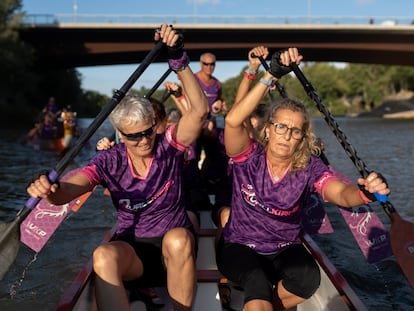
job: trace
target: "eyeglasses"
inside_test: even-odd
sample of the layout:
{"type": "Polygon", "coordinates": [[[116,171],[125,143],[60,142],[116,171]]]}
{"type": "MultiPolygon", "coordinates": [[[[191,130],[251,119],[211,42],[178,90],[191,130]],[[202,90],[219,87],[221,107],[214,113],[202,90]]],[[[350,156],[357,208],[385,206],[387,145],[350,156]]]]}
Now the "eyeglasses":
{"type": "Polygon", "coordinates": [[[302,129],[294,127],[290,128],[285,124],[281,123],[269,123],[272,124],[274,127],[275,133],[280,135],[284,135],[289,129],[291,134],[291,135],[294,139],[299,140],[303,138],[304,136],[304,132],[302,129]]]}
{"type": "Polygon", "coordinates": [[[140,141],[145,137],[151,137],[154,133],[155,132],[154,130],[156,126],[157,123],[155,121],[154,124],[149,128],[143,131],[134,133],[126,134],[119,129],[118,130],[122,135],[124,137],[128,140],[131,141],[140,141]]]}
{"type": "Polygon", "coordinates": [[[215,62],[207,63],[208,62],[203,62],[201,63],[205,66],[215,66],[215,62]]]}

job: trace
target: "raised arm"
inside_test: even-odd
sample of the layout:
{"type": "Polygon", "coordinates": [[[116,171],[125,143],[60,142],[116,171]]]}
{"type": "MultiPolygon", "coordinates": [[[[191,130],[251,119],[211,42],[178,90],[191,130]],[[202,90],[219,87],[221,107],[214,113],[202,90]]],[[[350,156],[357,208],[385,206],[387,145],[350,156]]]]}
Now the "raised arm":
{"type": "Polygon", "coordinates": [[[163,24],[160,29],[159,36],[167,46],[169,54],[169,61],[170,68],[176,72],[185,92],[186,100],[188,104],[188,109],[187,113],[183,115],[178,124],[176,134],[179,141],[185,144],[190,145],[198,137],[203,125],[209,111],[209,107],[207,99],[193,73],[189,66],[189,59],[186,52],[183,48],[183,38],[170,26],[163,24]]]}
{"type": "Polygon", "coordinates": [[[263,46],[259,46],[250,50],[248,54],[249,65],[247,69],[246,69],[244,73],[237,92],[235,100],[236,105],[248,92],[253,81],[256,80],[259,68],[261,63],[258,57],[261,56],[265,60],[268,55],[268,49],[263,46]],[[253,57],[254,54],[257,57],[253,57]]]}
{"type": "Polygon", "coordinates": [[[225,119],[225,143],[226,151],[229,156],[237,155],[244,151],[248,148],[250,140],[249,129],[244,122],[255,109],[270,87],[272,87],[275,80],[287,73],[280,69],[281,65],[288,66],[293,62],[299,64],[302,59],[302,57],[296,48],[290,48],[282,52],[277,52],[272,56],[271,67],[271,73],[267,71],[257,84],[242,98],[231,108],[225,119]]]}

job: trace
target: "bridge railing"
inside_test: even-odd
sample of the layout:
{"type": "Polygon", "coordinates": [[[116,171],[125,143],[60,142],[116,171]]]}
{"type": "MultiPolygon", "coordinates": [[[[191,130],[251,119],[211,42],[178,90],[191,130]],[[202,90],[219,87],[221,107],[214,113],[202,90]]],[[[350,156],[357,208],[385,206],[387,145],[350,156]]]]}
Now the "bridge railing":
{"type": "Polygon", "coordinates": [[[389,26],[396,25],[414,25],[414,17],[378,16],[219,16],[197,15],[114,15],[92,14],[26,14],[23,20],[23,24],[42,25],[49,25],[67,23],[89,23],[118,24],[159,24],[163,23],[178,24],[274,24],[315,25],[319,24],[324,25],[385,25],[389,26]]]}

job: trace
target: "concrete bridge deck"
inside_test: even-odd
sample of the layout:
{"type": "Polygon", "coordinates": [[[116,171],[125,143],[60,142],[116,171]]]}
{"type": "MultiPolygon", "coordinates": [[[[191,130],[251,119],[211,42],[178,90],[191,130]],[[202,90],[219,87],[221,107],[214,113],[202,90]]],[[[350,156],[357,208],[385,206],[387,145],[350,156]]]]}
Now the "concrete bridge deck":
{"type": "MultiPolygon", "coordinates": [[[[183,31],[185,38],[185,46],[192,60],[197,60],[200,54],[206,51],[211,51],[216,54],[218,60],[245,60],[248,51],[253,47],[260,44],[267,46],[272,51],[291,46],[297,46],[308,61],[319,61],[398,65],[414,66],[414,25],[383,24],[272,24],[271,23],[228,23],[224,24],[204,23],[177,23],[176,28],[183,31]]],[[[78,21],[69,22],[29,23],[19,29],[21,38],[35,48],[39,63],[44,66],[55,66],[63,68],[117,64],[132,64],[139,63],[153,46],[151,40],[153,32],[161,23],[113,23],[103,22],[95,23],[78,21]]]]}

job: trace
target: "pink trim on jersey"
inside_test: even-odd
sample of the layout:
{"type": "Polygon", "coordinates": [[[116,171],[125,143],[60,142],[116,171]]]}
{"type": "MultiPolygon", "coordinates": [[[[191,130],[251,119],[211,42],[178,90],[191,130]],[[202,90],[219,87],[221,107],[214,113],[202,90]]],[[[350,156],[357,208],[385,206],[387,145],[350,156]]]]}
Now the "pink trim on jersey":
{"type": "Polygon", "coordinates": [[[165,135],[169,144],[170,144],[178,150],[180,151],[184,151],[190,146],[188,146],[183,143],[178,141],[175,132],[177,125],[175,124],[168,127],[165,132],[165,135]]]}
{"type": "Polygon", "coordinates": [[[325,172],[318,181],[314,183],[315,188],[317,193],[319,193],[322,197],[324,201],[325,202],[329,202],[325,199],[324,195],[324,192],[326,187],[329,182],[333,180],[337,180],[338,178],[331,173],[327,172],[325,172]]]}
{"type": "Polygon", "coordinates": [[[135,173],[135,171],[132,160],[127,150],[127,154],[128,164],[131,171],[131,174],[136,178],[143,180],[145,180],[145,179],[149,172],[154,158],[151,156],[149,163],[149,164],[147,167],[147,169],[144,175],[139,175],[135,173]]]}
{"type": "Polygon", "coordinates": [[[237,162],[242,162],[246,161],[251,154],[254,150],[255,148],[256,150],[257,145],[252,142],[254,141],[251,141],[249,147],[244,151],[238,155],[232,156],[231,157],[233,161],[234,162],[239,163],[237,162]]]}
{"type": "Polygon", "coordinates": [[[281,176],[273,176],[271,168],[271,163],[266,158],[267,167],[270,178],[271,177],[273,184],[277,184],[277,183],[281,182],[281,181],[290,169],[291,167],[291,165],[288,166],[285,170],[281,176]]]}
{"type": "Polygon", "coordinates": [[[81,173],[85,175],[88,178],[90,185],[94,187],[98,185],[102,180],[101,176],[97,173],[95,164],[94,166],[87,166],[81,169],[80,172],[81,173]]]}

